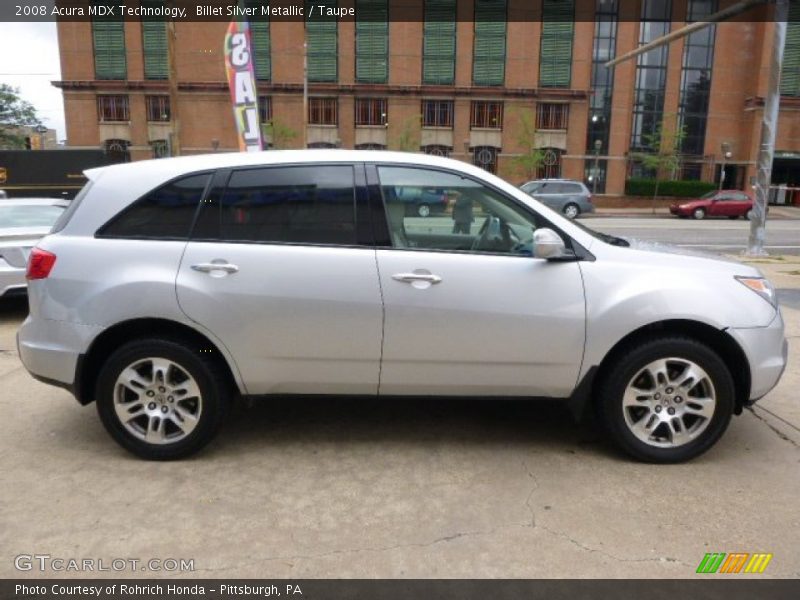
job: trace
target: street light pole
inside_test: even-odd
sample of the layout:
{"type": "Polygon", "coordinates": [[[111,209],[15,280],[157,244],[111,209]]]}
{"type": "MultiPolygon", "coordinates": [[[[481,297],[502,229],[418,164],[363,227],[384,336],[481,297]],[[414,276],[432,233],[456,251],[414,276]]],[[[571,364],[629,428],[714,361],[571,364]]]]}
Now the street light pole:
{"type": "Polygon", "coordinates": [[[597,187],[597,183],[599,172],[599,157],[600,151],[602,147],[602,140],[598,139],[594,141],[594,161],[592,185],[592,194],[596,196],[597,187]]]}

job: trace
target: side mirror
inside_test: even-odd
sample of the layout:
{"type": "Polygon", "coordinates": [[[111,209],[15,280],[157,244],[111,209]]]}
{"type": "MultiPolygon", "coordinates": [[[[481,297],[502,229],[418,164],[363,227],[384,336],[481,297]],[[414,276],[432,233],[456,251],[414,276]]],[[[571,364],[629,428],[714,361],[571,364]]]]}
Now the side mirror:
{"type": "Polygon", "coordinates": [[[566,249],[562,238],[551,229],[544,228],[535,230],[533,238],[533,257],[549,260],[561,258],[566,255],[566,249]]]}

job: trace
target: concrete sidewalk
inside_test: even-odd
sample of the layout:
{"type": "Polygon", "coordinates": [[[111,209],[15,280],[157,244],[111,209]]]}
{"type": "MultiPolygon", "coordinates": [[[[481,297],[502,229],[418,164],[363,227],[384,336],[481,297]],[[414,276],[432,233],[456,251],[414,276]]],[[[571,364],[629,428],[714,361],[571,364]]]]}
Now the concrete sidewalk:
{"type": "MultiPolygon", "coordinates": [[[[670,213],[668,208],[658,207],[654,212],[652,208],[609,208],[597,206],[596,212],[588,214],[581,215],[582,218],[614,217],[645,218],[675,218],[670,213]]],[[[769,206],[768,220],[800,220],[800,207],[790,206],[769,206]]]]}

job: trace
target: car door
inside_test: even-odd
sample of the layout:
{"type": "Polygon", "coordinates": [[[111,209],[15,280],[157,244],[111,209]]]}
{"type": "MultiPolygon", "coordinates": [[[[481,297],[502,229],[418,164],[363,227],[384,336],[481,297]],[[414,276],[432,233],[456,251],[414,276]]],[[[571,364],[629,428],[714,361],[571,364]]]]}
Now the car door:
{"type": "Polygon", "coordinates": [[[335,164],[327,165],[273,166],[236,170],[218,175],[214,190],[203,204],[182,260],[176,282],[179,304],[186,315],[219,338],[233,355],[249,394],[284,393],[377,393],[382,330],[382,304],[371,236],[357,218],[355,177],[363,181],[363,165],[335,164]]]}
{"type": "Polygon", "coordinates": [[[474,179],[435,169],[383,165],[376,168],[374,194],[402,186],[437,184],[459,203],[472,202],[469,211],[462,209],[461,219],[472,216],[469,228],[458,225],[451,214],[434,215],[423,221],[404,216],[403,207],[388,195],[383,196],[388,231],[386,247],[378,247],[377,258],[385,311],[380,394],[544,396],[567,397],[575,386],[583,355],[585,319],[584,293],[579,266],[576,262],[549,262],[531,257],[533,230],[547,223],[529,208],[474,179]]]}
{"type": "Polygon", "coordinates": [[[709,214],[713,216],[729,216],[733,214],[734,205],[731,194],[726,192],[719,192],[714,198],[711,204],[709,214]]]}

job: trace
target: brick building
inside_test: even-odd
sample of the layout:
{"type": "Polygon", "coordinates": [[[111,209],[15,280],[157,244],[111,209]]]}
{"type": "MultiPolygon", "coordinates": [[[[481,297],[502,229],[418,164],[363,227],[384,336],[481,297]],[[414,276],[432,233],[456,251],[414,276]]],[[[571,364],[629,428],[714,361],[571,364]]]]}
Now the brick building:
{"type": "MultiPolygon", "coordinates": [[[[682,128],[680,178],[718,181],[725,153],[726,182],[743,188],[755,173],[763,100],[766,92],[773,26],[772,22],[724,22],[618,66],[612,74],[602,66],[605,61],[730,4],[733,0],[405,0],[318,0],[314,3],[356,8],[356,20],[252,21],[254,55],[262,115],[272,147],[283,147],[324,146],[420,150],[472,161],[517,183],[535,175],[581,178],[602,193],[623,194],[628,177],[647,174],[629,153],[648,148],[661,123],[667,133],[682,128]],[[304,38],[308,44],[309,107],[305,137],[302,105],[304,38]],[[544,152],[537,174],[529,172],[515,159],[536,147],[544,152]],[[399,4],[406,20],[396,20],[399,4]]],[[[58,23],[63,80],[55,83],[64,93],[69,146],[102,147],[134,160],[168,155],[174,125],[170,108],[166,27],[162,21],[99,21],[58,23]]],[[[176,22],[175,39],[180,148],[183,154],[233,150],[237,145],[224,68],[223,40],[228,23],[223,22],[176,22]]],[[[790,23],[783,79],[783,91],[773,183],[800,183],[800,23],[790,23]]],[[[145,5],[159,4],[158,0],[137,0],[145,5]]]]}

